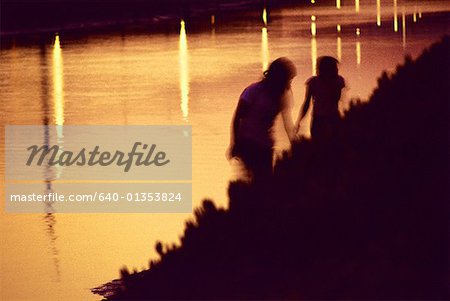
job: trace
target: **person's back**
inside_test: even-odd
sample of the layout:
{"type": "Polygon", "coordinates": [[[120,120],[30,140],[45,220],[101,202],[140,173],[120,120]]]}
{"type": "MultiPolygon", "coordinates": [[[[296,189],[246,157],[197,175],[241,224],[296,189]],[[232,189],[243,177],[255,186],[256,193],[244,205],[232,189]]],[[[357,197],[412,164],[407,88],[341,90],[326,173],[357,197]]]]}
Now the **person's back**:
{"type": "Polygon", "coordinates": [[[310,78],[306,83],[309,87],[310,92],[313,100],[313,117],[334,117],[339,114],[338,104],[341,97],[341,91],[344,86],[345,88],[345,82],[343,78],[338,75],[337,77],[329,78],[323,78],[319,76],[315,76],[310,78]]]}
{"type": "Polygon", "coordinates": [[[245,105],[249,108],[245,113],[240,123],[239,134],[239,139],[250,141],[255,144],[264,147],[271,148],[273,145],[273,139],[271,134],[271,130],[276,116],[280,110],[280,105],[272,100],[268,89],[262,81],[251,84],[245,89],[241,95],[240,98],[245,105]]]}
{"type": "Polygon", "coordinates": [[[319,57],[317,64],[317,71],[318,75],[310,78],[306,81],[306,90],[304,103],[299,113],[296,129],[299,129],[301,120],[304,118],[309,108],[311,100],[313,101],[313,110],[311,126],[311,134],[313,138],[317,138],[321,140],[327,140],[334,139],[340,118],[338,106],[341,96],[342,89],[345,87],[345,79],[338,74],[338,61],[334,58],[329,56],[319,57]]]}

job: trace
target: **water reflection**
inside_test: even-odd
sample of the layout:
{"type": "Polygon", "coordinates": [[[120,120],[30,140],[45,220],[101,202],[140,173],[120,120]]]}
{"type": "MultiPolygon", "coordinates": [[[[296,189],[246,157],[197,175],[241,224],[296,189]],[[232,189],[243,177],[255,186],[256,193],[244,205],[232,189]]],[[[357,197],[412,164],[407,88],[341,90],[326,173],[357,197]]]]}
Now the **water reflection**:
{"type": "Polygon", "coordinates": [[[342,43],[341,38],[339,35],[337,38],[337,58],[340,62],[342,58],[342,43]]]}
{"type": "Polygon", "coordinates": [[[377,0],[376,3],[376,22],[377,26],[381,27],[381,0],[377,0]]]}
{"type": "Polygon", "coordinates": [[[183,119],[187,122],[189,114],[189,76],[188,55],[188,51],[187,38],[185,24],[184,20],[181,20],[180,25],[179,50],[179,72],[180,76],[179,81],[180,81],[181,101],[181,110],[183,119]]]}
{"type": "Polygon", "coordinates": [[[398,26],[397,9],[397,0],[392,0],[394,1],[393,4],[394,23],[394,32],[398,32],[398,26]]]}
{"type": "Polygon", "coordinates": [[[262,70],[265,71],[268,69],[269,59],[268,37],[268,32],[266,27],[263,27],[261,30],[261,54],[262,66],[262,70]]]}
{"type": "MultiPolygon", "coordinates": [[[[49,114],[50,112],[48,100],[49,95],[48,90],[48,70],[47,61],[46,46],[43,41],[40,46],[41,96],[42,121],[44,132],[43,141],[43,145],[50,146],[50,138],[48,124],[49,126],[49,114]]],[[[44,210],[45,214],[43,218],[47,235],[49,239],[49,252],[55,271],[56,281],[60,281],[60,272],[59,251],[57,247],[57,237],[55,229],[56,219],[54,213],[53,202],[44,202],[45,206],[44,210]]],[[[50,166],[47,164],[44,171],[45,189],[45,194],[53,192],[52,184],[53,174],[50,166]]],[[[55,53],[59,53],[54,49],[54,62],[55,62],[55,53]]],[[[56,61],[61,62],[61,60],[56,59],[56,61]]],[[[58,41],[58,49],[59,47],[59,39],[58,41]]],[[[55,64],[54,64],[53,68],[55,68],[55,64]]],[[[53,78],[55,80],[55,74],[53,78]]]]}
{"type": "MultiPolygon", "coordinates": [[[[60,45],[60,38],[58,34],[56,34],[53,49],[53,89],[54,111],[54,119],[56,126],[57,142],[61,150],[63,149],[63,143],[64,135],[63,131],[64,119],[64,92],[63,69],[63,62],[62,51],[60,45]]],[[[60,178],[62,173],[63,167],[59,165],[56,165],[57,171],[56,178],[60,178]]]]}
{"type": "Polygon", "coordinates": [[[315,37],[313,36],[311,39],[311,55],[312,71],[312,75],[316,75],[316,71],[317,55],[317,42],[315,37]]]}
{"type": "Polygon", "coordinates": [[[406,8],[402,7],[402,45],[404,49],[406,46],[406,24],[405,9],[406,8]]]}
{"type": "Polygon", "coordinates": [[[265,7],[264,7],[262,15],[262,18],[264,26],[267,26],[268,23],[267,18],[267,11],[265,7]]]}
{"type": "Polygon", "coordinates": [[[317,31],[316,26],[316,22],[315,24],[316,18],[315,14],[314,16],[313,14],[311,17],[311,32],[312,36],[316,36],[317,31]]]}
{"type": "Polygon", "coordinates": [[[53,49],[53,88],[54,108],[55,108],[54,112],[54,116],[55,124],[60,125],[64,125],[64,109],[63,78],[63,66],[62,51],[60,45],[60,39],[58,34],[56,34],[53,49]]]}
{"type": "Polygon", "coordinates": [[[357,40],[356,45],[356,63],[358,67],[361,63],[361,44],[359,40],[357,40]]]}

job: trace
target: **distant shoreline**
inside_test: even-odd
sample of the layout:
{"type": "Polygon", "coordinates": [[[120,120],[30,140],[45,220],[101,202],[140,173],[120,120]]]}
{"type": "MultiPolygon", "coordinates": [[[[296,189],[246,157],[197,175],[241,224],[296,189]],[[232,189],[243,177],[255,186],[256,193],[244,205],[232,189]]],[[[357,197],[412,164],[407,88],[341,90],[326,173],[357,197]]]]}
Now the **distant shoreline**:
{"type": "MultiPolygon", "coordinates": [[[[148,30],[149,26],[156,27],[178,25],[181,18],[194,23],[198,21],[207,20],[206,24],[210,24],[211,15],[225,17],[231,13],[248,10],[255,11],[266,7],[271,8],[291,6],[302,6],[306,4],[288,0],[277,1],[269,0],[234,0],[230,1],[220,0],[213,0],[209,1],[203,0],[192,1],[182,0],[166,0],[162,6],[154,1],[131,0],[126,2],[119,0],[100,1],[96,0],[88,2],[73,0],[58,1],[54,0],[31,0],[23,2],[15,2],[11,0],[3,0],[1,4],[1,26],[0,34],[1,38],[23,37],[37,35],[53,34],[57,32],[90,32],[124,30],[131,28],[148,30]]],[[[322,3],[327,4],[329,0],[322,3]]]]}

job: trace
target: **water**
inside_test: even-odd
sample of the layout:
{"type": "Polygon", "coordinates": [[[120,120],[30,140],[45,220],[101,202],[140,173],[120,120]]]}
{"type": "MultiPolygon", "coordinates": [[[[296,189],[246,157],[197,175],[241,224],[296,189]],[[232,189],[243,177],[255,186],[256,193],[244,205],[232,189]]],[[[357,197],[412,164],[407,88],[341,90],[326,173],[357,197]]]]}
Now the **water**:
{"type": "MultiPolygon", "coordinates": [[[[415,58],[424,48],[448,32],[448,12],[443,16],[436,16],[432,12],[447,12],[448,1],[420,1],[382,0],[346,2],[337,0],[335,7],[291,8],[270,12],[267,28],[263,27],[263,10],[224,24],[215,16],[215,28],[192,32],[188,24],[180,24],[180,31],[170,33],[87,35],[80,38],[57,36],[52,44],[19,46],[2,49],[0,57],[2,124],[62,124],[66,125],[123,124],[191,124],[193,129],[193,198],[195,207],[205,198],[212,198],[218,206],[227,207],[227,182],[232,174],[230,166],[225,159],[225,151],[229,141],[229,124],[240,93],[250,83],[257,80],[270,61],[279,56],[289,56],[299,68],[299,73],[293,84],[296,116],[303,97],[304,81],[314,73],[315,59],[321,55],[333,55],[341,60],[340,70],[348,84],[345,95],[347,101],[353,97],[368,98],[382,70],[392,71],[407,53],[415,58]]],[[[154,247],[155,241],[177,242],[188,214],[47,214],[40,214],[1,214],[1,299],[9,300],[36,299],[79,300],[100,299],[88,292],[90,288],[117,277],[119,268],[124,265],[139,269],[148,267],[148,259],[157,257],[154,247]]],[[[4,195],[4,135],[2,130],[1,145],[2,195],[4,195]]],[[[286,147],[286,138],[282,137],[278,148],[286,147]]]]}

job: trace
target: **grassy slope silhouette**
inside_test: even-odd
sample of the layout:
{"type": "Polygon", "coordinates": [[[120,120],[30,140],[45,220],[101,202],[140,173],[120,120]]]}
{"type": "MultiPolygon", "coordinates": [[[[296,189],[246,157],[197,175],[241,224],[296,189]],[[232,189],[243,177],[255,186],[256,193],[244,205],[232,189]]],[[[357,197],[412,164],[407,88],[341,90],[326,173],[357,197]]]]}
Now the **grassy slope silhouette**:
{"type": "Polygon", "coordinates": [[[286,155],[276,164],[273,182],[262,189],[239,182],[229,183],[230,210],[217,209],[211,201],[205,200],[201,208],[195,209],[195,221],[187,221],[181,247],[166,247],[158,242],[156,248],[162,259],[150,262],[150,269],[130,274],[125,267],[121,272],[122,278],[92,291],[105,295],[111,300],[120,299],[444,299],[448,296],[447,286],[448,196],[448,90],[449,36],[427,50],[414,62],[407,58],[393,75],[383,74],[368,103],[354,105],[342,121],[339,135],[333,142],[304,140],[293,146],[292,155],[286,155]]]}

